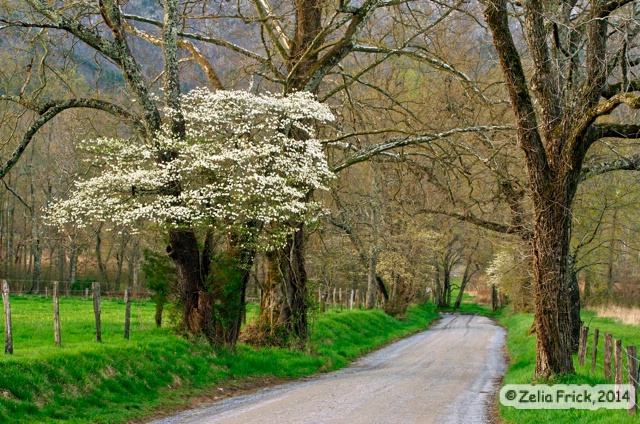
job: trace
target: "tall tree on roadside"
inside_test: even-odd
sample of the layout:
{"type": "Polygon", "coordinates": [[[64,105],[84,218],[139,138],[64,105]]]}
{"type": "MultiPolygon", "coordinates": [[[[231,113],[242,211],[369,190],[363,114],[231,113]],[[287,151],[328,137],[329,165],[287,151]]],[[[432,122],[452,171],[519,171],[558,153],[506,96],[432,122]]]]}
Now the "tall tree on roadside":
{"type": "Polygon", "coordinates": [[[630,49],[638,32],[636,2],[620,0],[605,0],[547,2],[532,0],[510,4],[505,0],[486,1],[485,17],[493,36],[493,44],[498,54],[516,121],[518,144],[524,153],[534,211],[533,241],[536,347],[535,377],[545,378],[558,374],[573,373],[571,333],[571,290],[578,289],[569,285],[568,268],[572,202],[581,179],[616,169],[638,169],[638,155],[610,161],[602,161],[596,166],[585,165],[586,154],[593,144],[606,138],[640,138],[640,125],[600,122],[598,118],[610,114],[623,105],[636,109],[640,107],[640,99],[631,93],[640,88],[640,81],[631,79],[629,69],[639,63],[631,56],[630,49]],[[528,49],[517,49],[509,19],[509,5],[520,15],[528,49]],[[531,75],[526,74],[522,63],[525,58],[531,63],[531,75]]]}

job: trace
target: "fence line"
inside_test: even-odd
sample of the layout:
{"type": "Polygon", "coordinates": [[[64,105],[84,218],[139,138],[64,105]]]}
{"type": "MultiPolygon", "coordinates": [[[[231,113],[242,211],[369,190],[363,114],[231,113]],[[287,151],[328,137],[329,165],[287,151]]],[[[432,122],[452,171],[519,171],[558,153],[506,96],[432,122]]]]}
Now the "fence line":
{"type": "MultiPolygon", "coordinates": [[[[108,296],[115,294],[119,297],[123,297],[125,302],[125,309],[124,338],[129,340],[130,324],[130,312],[132,295],[129,288],[122,293],[116,292],[101,292],[100,287],[100,283],[92,283],[91,299],[93,302],[96,330],[96,341],[102,342],[101,323],[101,299],[105,294],[109,297],[117,297],[115,296],[108,296]]],[[[2,294],[3,305],[5,313],[5,354],[13,354],[14,347],[13,344],[10,293],[25,295],[22,293],[10,292],[9,283],[5,280],[0,280],[0,290],[2,294]]],[[[61,346],[61,338],[60,334],[61,330],[60,320],[59,303],[60,292],[58,282],[52,282],[52,297],[54,340],[57,347],[61,346]]],[[[75,291],[83,294],[88,301],[88,289],[75,291]]],[[[142,299],[139,295],[137,299],[142,299]]]]}
{"type": "MultiPolygon", "coordinates": [[[[14,289],[10,291],[10,284],[5,280],[0,280],[5,313],[5,353],[13,354],[13,343],[11,325],[11,316],[9,296],[11,294],[22,296],[36,296],[44,294],[46,298],[52,297],[54,340],[56,346],[61,346],[60,327],[59,299],[63,296],[69,297],[74,296],[93,302],[96,332],[95,334],[97,343],[102,341],[101,323],[101,298],[124,298],[125,306],[124,329],[124,338],[128,340],[130,333],[130,311],[132,299],[149,299],[152,293],[147,290],[134,291],[130,289],[122,291],[101,291],[100,283],[94,282],[91,289],[87,288],[76,290],[63,289],[58,281],[51,281],[51,293],[48,285],[41,280],[39,290],[31,294],[24,290],[24,285],[13,284],[14,289]]],[[[357,289],[346,289],[338,288],[333,287],[333,294],[330,289],[320,289],[318,295],[319,306],[322,311],[326,308],[355,309],[363,309],[366,303],[365,293],[357,289]]],[[[252,300],[259,301],[259,298],[253,298],[248,296],[246,300],[252,300]]]]}
{"type": "Polygon", "coordinates": [[[624,347],[627,359],[627,367],[623,362],[622,358],[623,354],[623,347],[621,339],[614,339],[612,334],[606,333],[604,338],[603,365],[597,362],[599,336],[599,329],[595,328],[591,334],[588,327],[583,325],[580,329],[580,336],[578,354],[578,359],[581,366],[585,366],[585,359],[590,350],[591,354],[591,372],[596,373],[596,367],[603,369],[605,379],[611,380],[611,351],[613,348],[614,370],[614,384],[624,384],[624,374],[627,374],[627,382],[633,386],[636,394],[634,405],[628,410],[629,414],[637,414],[639,405],[638,402],[638,390],[640,377],[639,370],[639,361],[636,346],[628,346],[624,347]],[[589,347],[589,337],[592,333],[592,345],[589,347]]]}

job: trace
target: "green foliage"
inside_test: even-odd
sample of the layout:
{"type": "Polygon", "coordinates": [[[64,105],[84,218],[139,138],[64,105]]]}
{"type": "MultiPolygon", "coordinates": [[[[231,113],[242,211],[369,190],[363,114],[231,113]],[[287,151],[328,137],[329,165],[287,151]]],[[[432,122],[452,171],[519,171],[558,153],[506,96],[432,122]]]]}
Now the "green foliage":
{"type": "MultiPolygon", "coordinates": [[[[507,347],[510,359],[509,367],[504,378],[503,384],[530,384],[535,368],[535,335],[528,335],[530,329],[533,322],[533,314],[512,314],[509,309],[504,309],[500,315],[500,323],[508,330],[507,341],[507,347]]],[[[609,410],[601,409],[596,411],[582,410],[519,410],[509,407],[500,406],[500,417],[507,423],[536,423],[573,424],[577,423],[602,424],[633,423],[638,422],[638,416],[629,416],[626,410],[609,410]]],[[[591,321],[590,328],[600,328],[598,363],[603,364],[602,356],[604,340],[603,333],[611,333],[616,338],[622,339],[623,345],[640,345],[640,334],[637,326],[625,325],[620,324],[610,319],[594,317],[595,313],[588,311],[583,311],[582,318],[585,322],[591,321]]],[[[595,373],[591,373],[590,359],[582,366],[578,365],[577,356],[573,356],[576,369],[576,375],[568,375],[547,383],[550,384],[587,384],[592,385],[613,383],[604,379],[602,369],[598,366],[595,373]]]]}
{"type": "MultiPolygon", "coordinates": [[[[133,306],[131,340],[124,340],[121,333],[125,304],[121,301],[103,301],[103,343],[94,342],[92,302],[68,298],[61,298],[62,334],[63,347],[54,347],[51,298],[24,296],[12,298],[15,338],[15,355],[0,355],[0,423],[31,423],[74,422],[111,423],[128,421],[150,415],[159,408],[168,409],[187,402],[187,396],[198,394],[227,382],[259,377],[293,378],[339,368],[358,356],[400,337],[424,329],[437,315],[431,306],[410,307],[405,321],[396,320],[379,311],[335,311],[320,315],[314,323],[308,352],[274,348],[255,349],[240,343],[235,351],[216,351],[204,342],[191,343],[165,329],[155,328],[153,324],[154,303],[137,301],[133,306]]],[[[249,316],[258,315],[254,304],[249,309],[249,316]]]]}
{"type": "Polygon", "coordinates": [[[92,279],[88,279],[84,278],[86,279],[77,280],[72,283],[71,288],[72,291],[83,291],[86,289],[91,289],[92,287],[92,283],[96,280],[92,279]]]}
{"type": "Polygon", "coordinates": [[[175,266],[172,261],[167,255],[159,254],[149,249],[144,249],[143,255],[144,261],[141,266],[142,270],[145,275],[149,289],[154,292],[156,301],[166,301],[169,295],[176,284],[177,278],[175,266]]]}
{"type": "Polygon", "coordinates": [[[494,257],[487,271],[490,284],[495,284],[499,291],[508,296],[509,302],[517,312],[531,312],[533,307],[533,302],[534,297],[530,272],[532,268],[531,257],[525,252],[531,247],[518,245],[511,249],[504,249],[498,252],[494,257]]]}
{"type": "Polygon", "coordinates": [[[243,273],[237,260],[224,253],[212,256],[210,270],[207,279],[207,287],[212,292],[214,299],[214,319],[217,324],[222,327],[222,334],[226,334],[239,320],[243,310],[242,297],[241,299],[242,287],[243,273]]]}

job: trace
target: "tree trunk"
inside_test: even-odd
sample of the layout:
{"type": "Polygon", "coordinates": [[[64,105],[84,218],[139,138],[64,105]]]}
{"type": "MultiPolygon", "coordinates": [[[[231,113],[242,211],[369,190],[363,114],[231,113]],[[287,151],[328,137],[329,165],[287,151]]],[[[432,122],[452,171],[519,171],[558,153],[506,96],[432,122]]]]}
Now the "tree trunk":
{"type": "Polygon", "coordinates": [[[451,269],[447,266],[444,267],[443,286],[443,292],[444,302],[442,306],[448,308],[451,306],[451,269]]]}
{"type": "Polygon", "coordinates": [[[269,252],[265,255],[266,271],[266,275],[261,296],[260,313],[258,324],[268,329],[272,335],[275,329],[280,326],[284,326],[284,323],[288,322],[291,312],[287,307],[287,302],[283,301],[286,297],[284,291],[286,286],[285,283],[285,274],[288,274],[288,267],[283,265],[282,255],[284,251],[280,249],[275,251],[269,252]]]}
{"type": "Polygon", "coordinates": [[[164,306],[164,299],[159,299],[156,301],[155,316],[155,322],[158,329],[162,326],[162,318],[164,306]]]}
{"type": "MultiPolygon", "coordinates": [[[[218,347],[224,345],[233,347],[238,340],[246,299],[246,289],[255,252],[245,246],[247,239],[231,234],[227,239],[227,251],[222,255],[213,256],[213,236],[210,232],[205,239],[203,253],[199,250],[196,235],[192,229],[173,229],[169,231],[169,244],[166,251],[176,266],[178,283],[182,308],[182,319],[186,330],[193,334],[202,334],[214,345],[218,347]]],[[[162,304],[156,308],[156,325],[161,324],[162,304]]]]}
{"type": "Polygon", "coordinates": [[[459,292],[454,305],[454,309],[459,309],[462,301],[464,292],[468,283],[473,275],[475,274],[476,270],[472,270],[471,268],[473,264],[473,260],[472,255],[469,255],[464,271],[462,280],[460,286],[459,292]]]}
{"type": "Polygon", "coordinates": [[[65,251],[64,244],[60,241],[58,248],[59,248],[58,253],[58,268],[57,272],[58,278],[57,276],[58,281],[62,282],[65,281],[65,273],[66,259],[66,255],[65,251]]]}
{"type": "Polygon", "coordinates": [[[444,261],[440,264],[436,264],[437,279],[436,280],[436,307],[446,308],[450,307],[451,303],[451,269],[448,263],[448,257],[445,257],[444,261]]]}
{"type": "Polygon", "coordinates": [[[296,232],[290,236],[284,248],[266,254],[265,259],[267,263],[267,275],[264,286],[261,302],[261,312],[258,323],[268,327],[272,334],[276,331],[283,331],[287,334],[292,334],[303,340],[307,338],[308,332],[307,311],[308,307],[307,300],[307,276],[305,266],[305,224],[299,224],[296,232]]]}
{"type": "Polygon", "coordinates": [[[535,217],[533,246],[535,307],[534,318],[537,338],[536,345],[536,363],[535,376],[544,378],[557,374],[573,373],[570,293],[567,281],[567,268],[569,256],[571,208],[572,194],[576,191],[567,188],[565,179],[558,178],[560,182],[551,180],[547,186],[534,193],[535,217]]]}
{"type": "Polygon", "coordinates": [[[13,199],[7,201],[7,205],[6,209],[7,213],[6,238],[6,249],[5,268],[4,272],[5,278],[10,278],[13,268],[12,266],[14,257],[14,236],[15,218],[14,214],[15,210],[13,199]]]}
{"type": "Polygon", "coordinates": [[[39,225],[37,221],[34,216],[32,232],[33,238],[33,263],[32,282],[32,286],[29,293],[37,293],[39,290],[39,281],[41,273],[42,249],[40,239],[40,230],[39,225]]]}
{"type": "MultiPolygon", "coordinates": [[[[221,261],[220,265],[224,268],[225,272],[221,274],[214,272],[211,279],[212,290],[217,308],[215,315],[216,331],[219,338],[229,347],[234,347],[239,337],[246,306],[246,293],[255,255],[255,250],[247,246],[251,241],[251,236],[247,237],[236,233],[232,233],[227,236],[226,255],[225,261],[221,261]]],[[[255,223],[250,223],[246,226],[250,234],[259,227],[255,223]]],[[[205,247],[205,251],[210,250],[205,247]]]]}
{"type": "Polygon", "coordinates": [[[122,277],[124,263],[126,256],[126,248],[129,242],[130,238],[128,235],[123,232],[121,238],[120,248],[119,253],[116,254],[117,270],[114,288],[117,292],[120,288],[122,277]]]}
{"type": "Polygon", "coordinates": [[[69,275],[67,287],[67,296],[72,289],[74,283],[76,278],[77,268],[77,249],[75,245],[76,244],[72,244],[71,249],[69,263],[69,275]]]}
{"type": "Polygon", "coordinates": [[[580,333],[580,328],[582,324],[580,316],[581,303],[580,298],[580,294],[574,259],[572,255],[569,255],[568,272],[568,281],[567,281],[569,293],[570,307],[571,331],[572,352],[577,353],[579,345],[580,333]]]}
{"type": "Polygon", "coordinates": [[[440,307],[443,303],[443,290],[442,283],[440,277],[441,273],[441,269],[440,265],[436,262],[435,288],[434,292],[435,296],[435,302],[437,307],[440,307]]]}
{"type": "Polygon", "coordinates": [[[499,306],[497,289],[495,284],[491,284],[491,299],[492,311],[496,311],[497,310],[499,306]]]}
{"type": "Polygon", "coordinates": [[[306,340],[308,333],[308,329],[307,312],[308,308],[307,297],[307,276],[305,264],[306,244],[306,224],[300,223],[298,227],[287,247],[287,252],[290,259],[289,266],[290,266],[291,288],[292,297],[291,295],[292,327],[295,335],[301,339],[306,340]]]}
{"type": "Polygon", "coordinates": [[[103,223],[100,223],[96,232],[96,237],[95,252],[97,263],[98,269],[107,287],[109,286],[109,281],[108,277],[106,264],[104,262],[102,257],[102,253],[101,249],[102,245],[101,231],[102,229],[103,223]]]}
{"type": "Polygon", "coordinates": [[[612,218],[611,233],[610,238],[608,242],[607,275],[607,287],[608,291],[612,290],[615,282],[614,275],[614,264],[616,260],[616,255],[615,251],[616,245],[616,237],[618,216],[618,208],[616,207],[613,211],[612,218]]]}
{"type": "Polygon", "coordinates": [[[386,287],[383,280],[382,279],[379,275],[376,275],[377,287],[381,297],[382,297],[382,302],[381,302],[383,307],[389,300],[389,295],[386,287]]]}
{"type": "Polygon", "coordinates": [[[366,309],[373,309],[375,306],[375,294],[378,287],[378,280],[376,274],[378,251],[377,246],[373,246],[369,258],[368,281],[367,287],[366,298],[366,309]]]}
{"type": "Polygon", "coordinates": [[[180,301],[182,306],[182,322],[186,330],[193,334],[204,334],[212,344],[216,342],[213,330],[213,310],[212,297],[206,290],[204,276],[202,270],[200,253],[196,236],[193,230],[177,228],[169,230],[169,244],[167,248],[167,253],[174,263],[176,267],[180,301]]]}

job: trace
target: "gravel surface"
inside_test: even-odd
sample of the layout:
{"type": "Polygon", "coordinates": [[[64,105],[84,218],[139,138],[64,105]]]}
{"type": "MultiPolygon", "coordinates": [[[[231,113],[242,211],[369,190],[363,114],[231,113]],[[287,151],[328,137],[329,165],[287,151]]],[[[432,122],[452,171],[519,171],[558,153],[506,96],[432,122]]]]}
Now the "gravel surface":
{"type": "Polygon", "coordinates": [[[441,319],[428,330],[390,345],[360,359],[348,367],[338,371],[228,399],[207,407],[186,411],[178,415],[152,422],[156,424],[194,423],[227,423],[231,424],[266,423],[439,423],[483,424],[492,421],[489,412],[498,388],[497,383],[506,370],[503,349],[506,332],[487,318],[469,315],[443,315],[441,319]]]}

